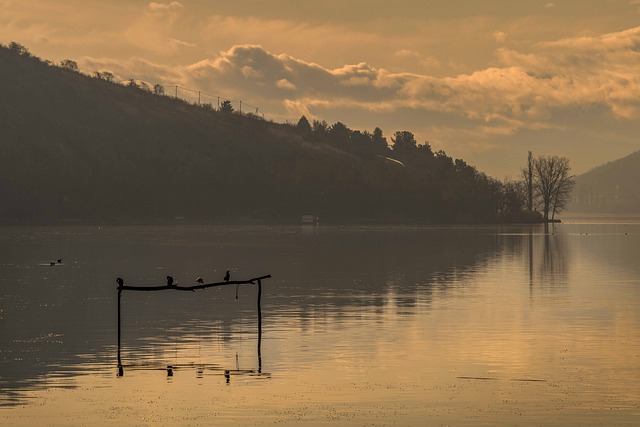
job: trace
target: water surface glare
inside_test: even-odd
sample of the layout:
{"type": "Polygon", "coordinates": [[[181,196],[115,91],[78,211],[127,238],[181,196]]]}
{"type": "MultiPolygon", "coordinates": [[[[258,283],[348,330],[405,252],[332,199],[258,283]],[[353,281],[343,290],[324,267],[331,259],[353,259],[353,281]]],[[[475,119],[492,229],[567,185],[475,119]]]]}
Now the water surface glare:
{"type": "Polygon", "coordinates": [[[638,425],[640,411],[640,223],[592,223],[584,222],[544,226],[460,227],[224,227],[220,226],[114,227],[0,227],[0,425],[272,425],[286,422],[292,425],[638,425]],[[163,286],[169,274],[181,285],[192,285],[199,276],[207,282],[221,281],[227,269],[237,280],[271,274],[262,284],[261,311],[257,311],[257,285],[248,285],[230,286],[187,292],[122,292],[121,353],[124,376],[117,376],[117,276],[123,277],[127,285],[163,286]]]}

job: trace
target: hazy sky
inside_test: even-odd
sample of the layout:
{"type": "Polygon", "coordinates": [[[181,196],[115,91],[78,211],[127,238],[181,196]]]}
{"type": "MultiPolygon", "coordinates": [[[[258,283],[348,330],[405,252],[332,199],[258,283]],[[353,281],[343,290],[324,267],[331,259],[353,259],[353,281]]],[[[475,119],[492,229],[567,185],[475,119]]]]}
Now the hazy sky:
{"type": "Polygon", "coordinates": [[[640,0],[465,0],[222,0],[143,1],[139,0],[0,0],[0,43],[18,41],[39,57],[52,60],[75,59],[84,72],[109,70],[121,79],[135,78],[169,87],[176,84],[258,107],[268,120],[297,122],[301,115],[333,123],[340,120],[352,129],[369,130],[380,126],[389,139],[397,129],[413,131],[419,143],[429,141],[434,149],[443,149],[497,178],[516,177],[529,149],[536,154],[568,155],[577,174],[640,149],[640,0]]]}

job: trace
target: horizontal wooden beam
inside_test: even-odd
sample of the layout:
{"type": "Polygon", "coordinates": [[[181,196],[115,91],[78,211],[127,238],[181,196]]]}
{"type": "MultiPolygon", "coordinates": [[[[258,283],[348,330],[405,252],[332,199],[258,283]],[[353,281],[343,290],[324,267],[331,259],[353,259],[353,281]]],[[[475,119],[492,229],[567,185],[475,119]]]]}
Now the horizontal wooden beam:
{"type": "Polygon", "coordinates": [[[191,286],[168,285],[158,286],[141,286],[119,285],[117,289],[120,291],[124,290],[139,291],[156,291],[167,290],[190,291],[212,287],[230,285],[250,284],[254,285],[258,282],[264,279],[271,278],[270,274],[246,280],[233,280],[204,284],[199,284],[191,286]]]}

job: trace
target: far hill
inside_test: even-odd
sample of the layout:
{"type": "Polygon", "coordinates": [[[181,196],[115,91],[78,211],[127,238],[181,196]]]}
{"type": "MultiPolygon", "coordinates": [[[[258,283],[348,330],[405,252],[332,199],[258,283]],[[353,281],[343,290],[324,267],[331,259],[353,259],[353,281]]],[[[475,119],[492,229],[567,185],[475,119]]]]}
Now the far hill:
{"type": "Polygon", "coordinates": [[[573,211],[613,213],[633,213],[640,212],[640,150],[621,159],[605,164],[577,177],[571,205],[569,209],[573,211]]]}
{"type": "Polygon", "coordinates": [[[428,145],[418,146],[410,132],[397,133],[402,138],[391,151],[380,133],[353,131],[341,123],[314,122],[312,126],[304,119],[297,125],[270,122],[259,117],[192,104],[167,96],[154,94],[133,83],[128,86],[79,73],[69,62],[58,66],[31,56],[21,45],[0,46],[0,81],[3,87],[0,108],[0,223],[32,223],[70,221],[104,221],[111,222],[172,221],[178,217],[193,221],[275,221],[298,222],[303,214],[318,214],[323,222],[361,221],[488,222],[509,211],[502,184],[463,162],[449,157],[443,152],[433,153],[428,145]]]}

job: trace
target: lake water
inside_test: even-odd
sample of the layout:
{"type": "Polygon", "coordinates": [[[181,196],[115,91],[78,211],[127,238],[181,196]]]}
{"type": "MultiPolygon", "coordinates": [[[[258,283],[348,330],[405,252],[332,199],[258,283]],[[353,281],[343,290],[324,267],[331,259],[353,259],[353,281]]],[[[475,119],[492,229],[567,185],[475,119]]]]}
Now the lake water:
{"type": "Polygon", "coordinates": [[[640,225],[637,221],[581,221],[545,226],[461,227],[219,227],[215,226],[135,227],[0,227],[0,425],[103,425],[107,426],[188,425],[433,425],[639,425],[640,413],[640,225]],[[121,303],[121,355],[124,375],[117,376],[117,277],[123,277],[127,285],[162,286],[170,274],[182,285],[193,285],[199,275],[207,282],[221,281],[227,269],[238,280],[272,274],[262,282],[261,319],[257,307],[257,285],[234,286],[225,286],[190,292],[123,292],[121,303]]]}

